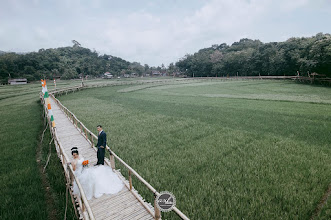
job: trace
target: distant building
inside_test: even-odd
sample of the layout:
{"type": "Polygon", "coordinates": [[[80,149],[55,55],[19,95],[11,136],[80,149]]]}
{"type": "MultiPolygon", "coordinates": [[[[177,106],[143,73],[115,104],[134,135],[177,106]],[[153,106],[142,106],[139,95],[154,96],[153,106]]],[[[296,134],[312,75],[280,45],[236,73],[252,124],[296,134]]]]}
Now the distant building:
{"type": "Polygon", "coordinates": [[[108,79],[112,79],[113,77],[113,75],[111,73],[107,72],[105,74],[104,72],[104,77],[102,78],[108,79]]]}
{"type": "Polygon", "coordinates": [[[314,72],[310,74],[310,76],[317,77],[324,77],[327,75],[323,74],[319,74],[315,72],[314,72]]]}
{"type": "Polygon", "coordinates": [[[173,72],[172,76],[173,75],[175,77],[180,77],[178,76],[182,75],[182,73],[177,71],[178,72],[173,72]]]}
{"type": "Polygon", "coordinates": [[[162,74],[158,71],[153,71],[152,74],[152,76],[162,76],[162,74]]]}
{"type": "Polygon", "coordinates": [[[60,80],[61,79],[61,75],[53,75],[53,79],[60,80]]]}
{"type": "Polygon", "coordinates": [[[137,74],[135,73],[131,73],[131,77],[133,78],[137,76],[137,74]]]}
{"type": "Polygon", "coordinates": [[[27,84],[27,79],[25,78],[21,78],[19,79],[10,79],[8,80],[8,84],[13,85],[18,85],[27,84]]]}

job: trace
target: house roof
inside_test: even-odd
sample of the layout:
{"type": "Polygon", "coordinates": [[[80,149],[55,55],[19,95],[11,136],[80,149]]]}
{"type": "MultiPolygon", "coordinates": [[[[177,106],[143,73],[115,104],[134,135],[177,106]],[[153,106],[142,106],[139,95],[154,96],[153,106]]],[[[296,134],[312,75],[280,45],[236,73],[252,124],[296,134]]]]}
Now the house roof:
{"type": "Polygon", "coordinates": [[[12,82],[17,81],[27,81],[27,79],[25,78],[18,78],[16,79],[10,79],[7,81],[14,81],[12,82]]]}

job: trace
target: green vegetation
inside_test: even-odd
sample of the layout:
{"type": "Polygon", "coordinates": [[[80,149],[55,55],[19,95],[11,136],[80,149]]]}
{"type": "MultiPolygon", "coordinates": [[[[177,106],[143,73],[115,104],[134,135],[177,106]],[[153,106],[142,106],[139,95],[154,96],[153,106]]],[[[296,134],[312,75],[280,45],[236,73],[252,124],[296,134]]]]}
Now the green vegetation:
{"type": "MultiPolygon", "coordinates": [[[[41,115],[40,106],[37,94],[4,99],[0,101],[1,109],[0,107],[1,114],[0,114],[2,126],[0,128],[1,156],[1,168],[0,195],[2,199],[1,206],[1,219],[47,219],[47,214],[45,207],[45,197],[42,188],[41,180],[36,161],[36,150],[38,143],[38,138],[39,132],[42,128],[40,115],[41,115]]],[[[6,88],[2,86],[1,90],[6,88]]]]}
{"type": "Polygon", "coordinates": [[[115,76],[123,76],[127,74],[135,73],[137,77],[146,74],[151,74],[153,70],[158,71],[165,70],[164,64],[160,67],[151,67],[146,64],[142,65],[137,62],[129,62],[117,57],[106,54],[102,55],[95,51],[82,47],[78,42],[74,41],[74,45],[71,47],[66,47],[45,49],[41,49],[37,52],[33,52],[24,54],[12,53],[0,51],[0,84],[6,84],[10,75],[11,78],[27,78],[29,82],[42,79],[41,78],[51,79],[55,78],[68,79],[75,79],[81,77],[89,76],[89,78],[101,77],[105,72],[109,72],[115,76]]]}
{"type": "Polygon", "coordinates": [[[74,46],[72,47],[67,47],[52,49],[41,49],[37,52],[25,54],[7,53],[0,55],[0,78],[3,83],[5,83],[10,73],[12,78],[25,77],[30,81],[33,80],[39,80],[44,77],[52,79],[55,77],[60,77],[63,79],[69,79],[76,78],[80,75],[100,76],[107,71],[110,71],[110,66],[113,73],[119,74],[123,70],[129,69],[130,63],[119,58],[106,55],[99,56],[97,52],[93,52],[89,49],[78,46],[74,46]]]}
{"type": "Polygon", "coordinates": [[[209,48],[202,49],[198,52],[192,55],[187,55],[176,63],[176,67],[190,76],[237,76],[235,75],[244,76],[271,75],[296,75],[298,70],[301,75],[307,76],[309,71],[310,73],[315,72],[331,77],[331,35],[319,33],[315,36],[306,38],[291,38],[284,42],[279,42],[263,43],[259,40],[243,39],[234,43],[230,46],[224,43],[219,45],[214,45],[209,48]]]}
{"type": "MultiPolygon", "coordinates": [[[[330,88],[297,84],[287,81],[216,81],[198,80],[192,83],[155,86],[151,87],[135,86],[119,86],[90,89],[60,97],[60,101],[71,110],[93,132],[97,124],[102,124],[111,139],[109,146],[159,191],[167,190],[173,192],[177,199],[177,207],[192,219],[309,219],[330,183],[331,176],[329,159],[331,154],[330,144],[331,140],[331,92],[330,88]]],[[[152,202],[151,193],[134,180],[134,185],[148,202],[152,202]]],[[[327,207],[323,210],[321,218],[330,218],[330,212],[327,207]]],[[[172,214],[162,213],[167,218],[173,218],[172,214]]],[[[117,163],[117,167],[124,169],[117,163]]]]}
{"type": "MultiPolygon", "coordinates": [[[[1,199],[0,206],[0,219],[59,219],[63,219],[65,206],[65,180],[62,168],[54,150],[54,146],[52,146],[52,156],[44,177],[40,173],[37,159],[41,159],[41,167],[45,164],[46,158],[48,153],[50,138],[49,130],[46,131],[42,148],[41,158],[37,158],[38,151],[38,146],[40,141],[39,137],[43,129],[43,125],[41,116],[42,110],[39,99],[39,93],[42,89],[39,83],[21,86],[0,86],[0,122],[1,120],[0,135],[1,150],[0,157],[0,195],[1,199]],[[49,186],[47,193],[44,189],[49,186]]],[[[67,218],[74,219],[75,217],[71,200],[69,200],[67,218]]],[[[63,85],[59,84],[59,88],[63,85]]]]}
{"type": "Polygon", "coordinates": [[[324,77],[325,76],[331,77],[331,38],[330,34],[318,33],[316,36],[304,38],[291,38],[284,42],[279,42],[263,43],[259,40],[243,39],[230,45],[224,43],[212,45],[211,47],[202,49],[192,55],[188,54],[175,64],[171,62],[167,68],[163,65],[156,67],[151,67],[147,64],[143,65],[137,62],[129,62],[117,57],[106,54],[102,55],[95,51],[82,47],[77,41],[73,41],[74,45],[71,47],[66,47],[51,49],[41,49],[37,52],[23,54],[0,52],[0,83],[6,83],[10,74],[12,78],[24,77],[30,81],[37,80],[44,77],[50,79],[61,77],[61,79],[72,79],[88,75],[93,78],[102,76],[102,74],[108,71],[115,76],[123,76],[127,74],[135,73],[139,76],[156,72],[168,75],[178,74],[198,77],[215,76],[247,76],[268,75],[296,75],[298,70],[301,75],[307,76],[310,73],[316,72],[324,77]]]}

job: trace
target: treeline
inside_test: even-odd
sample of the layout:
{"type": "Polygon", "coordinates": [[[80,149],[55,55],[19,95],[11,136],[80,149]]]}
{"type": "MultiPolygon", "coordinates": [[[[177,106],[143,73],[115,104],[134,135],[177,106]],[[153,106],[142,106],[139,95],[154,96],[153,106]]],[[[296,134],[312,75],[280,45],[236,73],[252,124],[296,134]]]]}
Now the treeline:
{"type": "Polygon", "coordinates": [[[59,77],[62,79],[69,79],[78,78],[82,76],[98,77],[102,76],[105,72],[109,72],[116,76],[119,75],[134,73],[140,75],[147,71],[151,71],[148,65],[143,66],[136,62],[131,63],[115,56],[107,55],[99,55],[97,52],[80,46],[79,42],[73,41],[74,45],[71,47],[65,47],[53,49],[41,49],[37,52],[33,52],[24,54],[10,53],[1,51],[0,56],[0,77],[1,83],[6,83],[9,77],[14,78],[27,78],[28,81],[39,80],[44,77],[51,79],[55,77],[59,77]]]}
{"type": "Polygon", "coordinates": [[[176,74],[200,77],[233,76],[282,75],[296,75],[298,70],[301,75],[307,75],[314,72],[331,77],[331,34],[318,33],[316,36],[305,38],[291,38],[284,42],[279,42],[263,43],[258,40],[252,40],[246,38],[234,43],[230,46],[224,43],[219,45],[215,44],[208,48],[202,49],[196,53],[187,55],[174,64],[172,62],[167,68],[163,65],[156,67],[151,67],[146,64],[142,65],[137,62],[129,62],[117,57],[109,55],[100,55],[95,51],[82,47],[77,41],[73,40],[73,46],[53,49],[41,49],[37,52],[22,54],[0,51],[0,83],[6,83],[9,77],[14,78],[27,78],[29,81],[38,80],[42,78],[54,78],[71,79],[83,76],[98,77],[102,76],[105,72],[109,72],[115,76],[120,76],[125,74],[136,73],[136,75],[152,74],[152,72],[160,73],[168,75],[172,75],[176,74]]]}
{"type": "Polygon", "coordinates": [[[296,75],[298,70],[301,75],[307,75],[313,72],[331,77],[331,34],[318,33],[316,36],[305,38],[291,38],[284,42],[279,42],[263,43],[258,40],[252,40],[246,38],[234,43],[230,46],[224,43],[219,45],[214,45],[209,48],[202,49],[192,55],[188,54],[174,65],[179,68],[179,70],[189,76],[203,77],[228,76],[245,76],[268,75],[296,75]]]}

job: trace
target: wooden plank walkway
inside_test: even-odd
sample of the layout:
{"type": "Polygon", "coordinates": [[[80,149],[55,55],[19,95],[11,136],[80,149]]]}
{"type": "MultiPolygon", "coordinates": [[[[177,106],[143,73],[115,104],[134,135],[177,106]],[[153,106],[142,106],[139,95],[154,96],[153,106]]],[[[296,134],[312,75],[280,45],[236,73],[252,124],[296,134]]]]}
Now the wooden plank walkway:
{"type": "MultiPolygon", "coordinates": [[[[127,186],[127,182],[121,174],[118,171],[114,172],[118,175],[125,185],[119,193],[104,195],[99,198],[93,198],[88,201],[93,213],[94,217],[99,220],[100,219],[154,219],[153,215],[142,205],[129,189],[127,186]]],[[[50,98],[52,109],[56,124],[57,137],[62,144],[64,151],[68,158],[71,158],[71,147],[78,147],[80,153],[85,159],[89,160],[90,164],[95,164],[97,161],[96,151],[80,132],[52,98],[50,98]]],[[[150,206],[152,205],[146,203],[145,205],[150,206]]],[[[155,212],[152,208],[150,211],[155,212]]]]}

